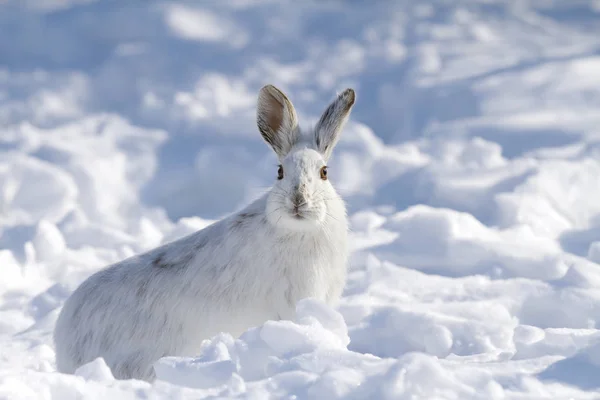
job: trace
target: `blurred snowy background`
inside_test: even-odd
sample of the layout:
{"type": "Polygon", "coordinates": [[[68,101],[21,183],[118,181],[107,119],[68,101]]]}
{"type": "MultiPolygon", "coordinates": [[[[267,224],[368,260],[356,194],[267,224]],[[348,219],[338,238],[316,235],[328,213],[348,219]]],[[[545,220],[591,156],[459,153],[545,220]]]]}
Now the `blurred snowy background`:
{"type": "Polygon", "coordinates": [[[281,1],[264,0],[186,1],[3,0],[0,4],[0,399],[143,398],[207,398],[536,399],[598,398],[600,389],[600,2],[571,0],[281,1]],[[355,88],[358,101],[329,168],[331,179],[347,201],[352,225],[353,252],[349,278],[343,299],[336,311],[312,302],[302,303],[297,322],[270,322],[246,333],[239,341],[225,335],[214,338],[196,359],[164,359],[157,367],[159,382],[114,381],[101,362],[90,364],[74,376],[55,373],[51,333],[62,302],[83,279],[108,264],[198,229],[248,202],[274,180],[277,161],[255,127],[257,89],[270,82],[287,92],[305,125],[314,122],[329,101],[346,86],[355,88]]]}

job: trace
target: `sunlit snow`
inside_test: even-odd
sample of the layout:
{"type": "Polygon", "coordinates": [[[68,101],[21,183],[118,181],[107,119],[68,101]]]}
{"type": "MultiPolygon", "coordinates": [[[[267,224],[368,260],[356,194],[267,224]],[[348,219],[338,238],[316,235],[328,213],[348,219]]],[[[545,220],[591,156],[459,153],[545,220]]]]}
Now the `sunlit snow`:
{"type": "Polygon", "coordinates": [[[590,399],[600,397],[600,2],[596,1],[274,1],[263,0],[183,1],[6,0],[0,4],[0,399],[290,398],[307,399],[590,399]],[[268,188],[276,175],[277,159],[256,130],[255,109],[258,89],[270,82],[289,94],[304,125],[313,124],[326,104],[347,86],[356,89],[357,102],[329,167],[329,176],[347,202],[351,224],[352,255],[346,289],[336,310],[309,298],[299,304],[296,321],[269,321],[236,339],[225,333],[206,341],[202,353],[185,358],[166,357],[156,363],[157,382],[117,381],[101,358],[81,367],[74,376],[56,373],[51,335],[64,300],[85,278],[102,267],[204,227],[247,203],[268,188]]]}

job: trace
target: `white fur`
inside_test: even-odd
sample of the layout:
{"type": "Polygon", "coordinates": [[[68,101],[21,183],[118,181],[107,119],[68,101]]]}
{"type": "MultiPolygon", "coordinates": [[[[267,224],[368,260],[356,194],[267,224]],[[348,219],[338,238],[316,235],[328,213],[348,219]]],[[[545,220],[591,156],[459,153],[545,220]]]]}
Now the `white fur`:
{"type": "Polygon", "coordinates": [[[73,373],[77,367],[102,356],[117,378],[154,379],[153,362],[164,356],[196,355],[202,341],[220,332],[228,332],[237,337],[248,328],[272,319],[292,319],[296,304],[301,298],[312,297],[332,303],[339,299],[345,283],[347,256],[347,223],[344,203],[328,181],[320,178],[320,169],[325,163],[354,101],[354,92],[347,90],[328,108],[330,117],[338,120],[318,124],[314,131],[303,136],[295,122],[295,112],[286,97],[271,85],[261,89],[258,108],[259,128],[277,150],[285,178],[276,180],[272,190],[237,213],[191,235],[115,264],[94,274],[81,284],[66,302],[58,319],[54,334],[57,368],[62,372],[73,373]],[[294,198],[303,200],[297,206],[299,217],[294,212],[294,198]],[[331,142],[323,151],[323,139],[331,142]],[[281,99],[285,100],[285,107],[277,107],[281,99]]]}

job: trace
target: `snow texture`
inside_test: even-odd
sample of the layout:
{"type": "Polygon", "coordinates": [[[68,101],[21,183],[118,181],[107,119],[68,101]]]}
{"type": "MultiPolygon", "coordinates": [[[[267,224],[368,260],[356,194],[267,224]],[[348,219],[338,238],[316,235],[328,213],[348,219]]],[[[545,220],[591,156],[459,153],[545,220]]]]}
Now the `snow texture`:
{"type": "Polygon", "coordinates": [[[600,397],[600,28],[600,1],[380,1],[376,2],[235,0],[219,2],[168,1],[4,0],[0,10],[0,399],[292,398],[303,399],[591,399],[600,397]],[[356,104],[329,165],[329,177],[347,202],[352,230],[350,272],[342,299],[335,310],[310,298],[299,302],[296,321],[269,321],[235,338],[225,332],[205,341],[201,353],[184,358],[166,357],[155,364],[158,381],[116,380],[102,358],[80,367],[73,375],[57,374],[51,338],[57,315],[66,298],[83,280],[102,267],[204,227],[259,196],[275,180],[278,160],[259,135],[255,120],[258,89],[269,82],[282,89],[294,103],[300,120],[314,124],[324,106],[347,86],[356,90],[356,104]]]}

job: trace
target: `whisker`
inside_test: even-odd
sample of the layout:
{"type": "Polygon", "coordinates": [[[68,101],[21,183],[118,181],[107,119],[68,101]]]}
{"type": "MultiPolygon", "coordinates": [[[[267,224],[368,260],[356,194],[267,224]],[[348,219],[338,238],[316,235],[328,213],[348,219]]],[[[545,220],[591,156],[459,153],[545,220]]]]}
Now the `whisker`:
{"type": "Polygon", "coordinates": [[[282,194],[278,193],[277,193],[273,193],[273,195],[277,198],[285,199],[287,197],[282,194]]]}
{"type": "Polygon", "coordinates": [[[276,193],[281,192],[286,195],[290,196],[290,193],[286,190],[282,188],[276,188],[271,192],[276,193]]]}
{"type": "Polygon", "coordinates": [[[338,219],[328,212],[326,210],[326,215],[331,218],[338,222],[339,222],[339,219],[338,219]]]}
{"type": "Polygon", "coordinates": [[[284,208],[285,207],[282,206],[278,207],[266,214],[265,217],[267,217],[272,214],[284,208]]]}

